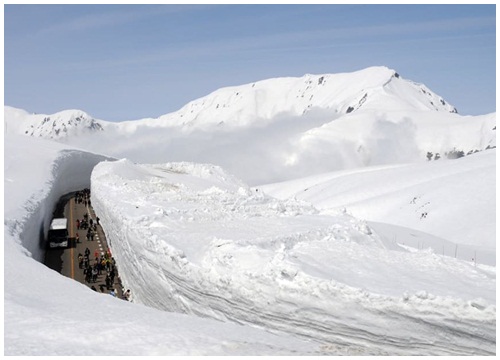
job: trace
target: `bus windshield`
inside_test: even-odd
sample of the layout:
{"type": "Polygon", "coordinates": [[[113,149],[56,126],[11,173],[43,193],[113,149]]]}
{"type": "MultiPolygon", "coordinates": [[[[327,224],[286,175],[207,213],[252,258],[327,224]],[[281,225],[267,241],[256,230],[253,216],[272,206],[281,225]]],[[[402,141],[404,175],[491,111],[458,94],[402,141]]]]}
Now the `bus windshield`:
{"type": "Polygon", "coordinates": [[[60,229],[56,230],[50,230],[49,233],[49,240],[55,242],[59,242],[66,241],[67,239],[68,234],[66,229],[60,229]]]}

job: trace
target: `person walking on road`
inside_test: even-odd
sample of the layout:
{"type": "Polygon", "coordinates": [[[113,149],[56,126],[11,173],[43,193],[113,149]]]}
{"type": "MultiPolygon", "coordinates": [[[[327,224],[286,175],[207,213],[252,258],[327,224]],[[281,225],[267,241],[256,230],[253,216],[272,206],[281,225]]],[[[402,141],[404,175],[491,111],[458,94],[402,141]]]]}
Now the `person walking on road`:
{"type": "Polygon", "coordinates": [[[97,279],[98,273],[97,266],[94,266],[93,270],[92,268],[92,282],[94,282],[95,283],[97,279]]]}
{"type": "Polygon", "coordinates": [[[91,282],[92,274],[92,268],[89,264],[85,270],[85,280],[88,284],[89,283],[91,282]]]}
{"type": "Polygon", "coordinates": [[[114,268],[113,266],[110,272],[110,278],[111,284],[114,284],[115,272],[114,268]]]}
{"type": "Polygon", "coordinates": [[[101,273],[106,267],[106,261],[103,256],[102,258],[101,256],[100,263],[101,267],[100,265],[101,273]]]}
{"type": "Polygon", "coordinates": [[[105,279],[106,289],[109,290],[111,286],[111,281],[109,275],[107,274],[105,279]]]}

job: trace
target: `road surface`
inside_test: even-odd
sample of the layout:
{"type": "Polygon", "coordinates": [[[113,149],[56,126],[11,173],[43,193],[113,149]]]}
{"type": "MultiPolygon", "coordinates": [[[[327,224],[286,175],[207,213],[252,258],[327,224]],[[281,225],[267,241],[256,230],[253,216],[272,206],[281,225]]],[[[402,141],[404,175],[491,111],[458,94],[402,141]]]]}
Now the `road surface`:
{"type": "Polygon", "coordinates": [[[76,193],[71,193],[62,197],[56,207],[54,213],[54,217],[66,217],[68,220],[68,230],[70,238],[69,245],[67,249],[57,248],[52,249],[47,248],[45,259],[45,264],[52,269],[59,272],[63,275],[86,285],[91,289],[93,285],[97,292],[110,293],[111,289],[116,289],[118,299],[122,297],[122,289],[117,270],[114,282],[108,290],[106,287],[105,279],[107,274],[105,269],[97,278],[96,282],[86,282],[83,268],[79,268],[78,254],[84,255],[86,247],[90,250],[90,264],[94,265],[95,253],[102,257],[109,250],[112,257],[112,253],[107,244],[105,236],[102,227],[98,225],[93,241],[88,241],[86,237],[87,230],[77,229],[77,219],[81,221],[86,213],[96,223],[96,215],[91,206],[83,203],[77,203],[75,196],[76,193]],[[76,240],[77,233],[79,237],[79,243],[76,240]]]}

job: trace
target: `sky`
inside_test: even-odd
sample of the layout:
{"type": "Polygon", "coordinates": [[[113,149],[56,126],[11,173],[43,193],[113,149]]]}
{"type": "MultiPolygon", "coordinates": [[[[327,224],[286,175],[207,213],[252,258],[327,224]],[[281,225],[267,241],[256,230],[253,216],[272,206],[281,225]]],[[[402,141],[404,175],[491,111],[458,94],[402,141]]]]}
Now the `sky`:
{"type": "Polygon", "coordinates": [[[166,5],[11,5],[4,6],[4,104],[32,112],[49,114],[68,109],[80,109],[101,120],[118,121],[155,117],[176,111],[189,102],[223,87],[240,85],[270,78],[356,71],[371,66],[386,66],[395,70],[403,77],[425,85],[456,107],[461,115],[478,115],[496,112],[496,5],[166,5]]]}

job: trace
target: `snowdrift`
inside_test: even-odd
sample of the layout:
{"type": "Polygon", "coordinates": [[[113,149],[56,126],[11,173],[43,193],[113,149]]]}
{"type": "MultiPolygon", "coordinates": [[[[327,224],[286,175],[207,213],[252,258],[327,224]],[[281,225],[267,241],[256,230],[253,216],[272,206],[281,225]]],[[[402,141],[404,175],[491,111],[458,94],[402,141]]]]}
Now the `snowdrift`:
{"type": "Polygon", "coordinates": [[[306,342],[291,336],[275,335],[253,328],[180,314],[173,314],[120,300],[105,294],[95,293],[86,286],[63,276],[40,263],[43,258],[43,237],[51,218],[53,209],[60,196],[90,186],[90,175],[94,165],[108,158],[48,141],[20,136],[5,137],[4,183],[5,187],[4,245],[4,354],[19,356],[42,355],[46,356],[145,355],[288,355],[295,354],[312,355],[337,353],[316,342],[306,342]]]}
{"type": "Polygon", "coordinates": [[[91,179],[94,207],[99,215],[120,268],[122,280],[132,291],[136,302],[167,311],[180,312],[282,331],[330,344],[340,354],[405,354],[409,355],[490,354],[495,353],[495,269],[436,254],[431,251],[413,251],[377,234],[364,222],[344,213],[321,215],[314,207],[297,200],[280,201],[267,196],[260,189],[251,189],[213,165],[175,164],[136,165],[127,160],[97,164],[91,179]]]}
{"type": "MultiPolygon", "coordinates": [[[[344,209],[354,216],[370,221],[386,223],[426,233],[447,241],[445,249],[448,256],[456,255],[466,261],[474,258],[477,262],[495,266],[496,235],[496,150],[493,149],[454,160],[431,161],[422,163],[363,168],[323,174],[281,183],[267,185],[262,187],[267,193],[281,199],[294,198],[311,203],[317,208],[326,213],[330,210],[344,209]]],[[[430,247],[439,253],[445,244],[440,240],[422,242],[422,247],[430,247]]]]}
{"type": "Polygon", "coordinates": [[[9,232],[26,251],[27,255],[38,261],[43,262],[45,253],[45,244],[44,239],[47,234],[53,211],[57,202],[62,195],[90,186],[90,175],[95,165],[108,158],[104,156],[90,153],[49,141],[12,135],[4,139],[6,156],[4,160],[5,186],[5,213],[4,218],[5,230],[9,232]]]}

